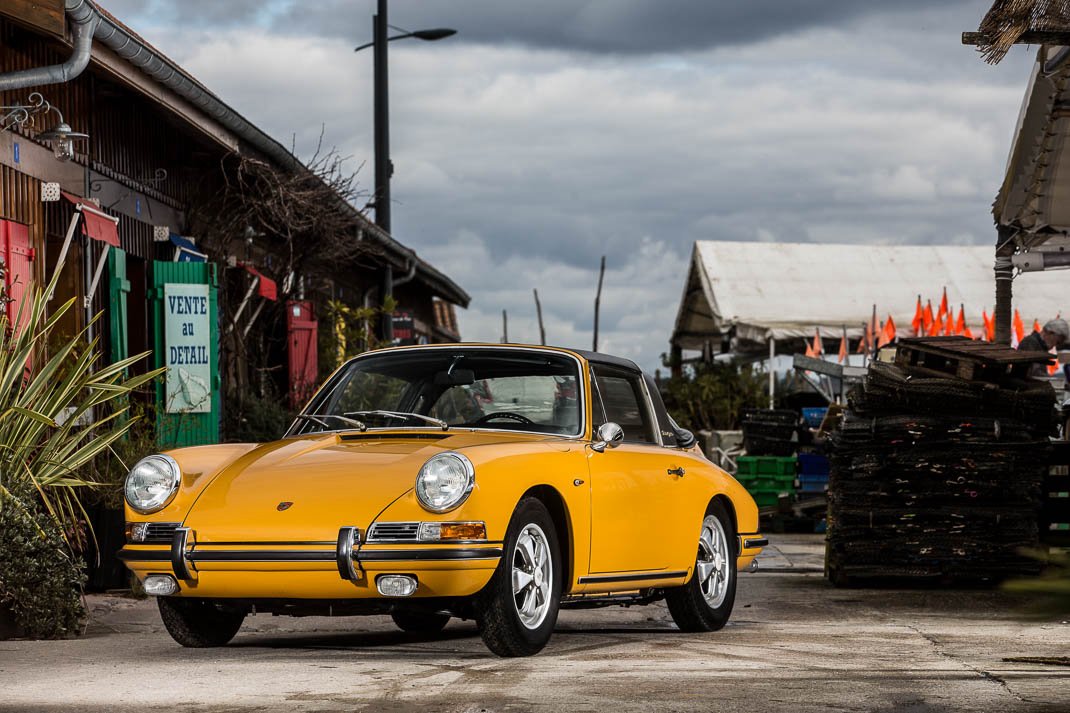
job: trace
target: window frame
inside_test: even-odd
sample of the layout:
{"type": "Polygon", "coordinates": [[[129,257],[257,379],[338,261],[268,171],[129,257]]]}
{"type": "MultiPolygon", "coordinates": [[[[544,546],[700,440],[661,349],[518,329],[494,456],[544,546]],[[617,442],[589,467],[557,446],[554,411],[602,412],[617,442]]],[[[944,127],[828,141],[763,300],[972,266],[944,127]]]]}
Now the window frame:
{"type": "MultiPolygon", "coordinates": [[[[657,417],[643,372],[636,371],[598,362],[590,362],[590,375],[592,386],[592,393],[598,395],[599,403],[604,418],[609,419],[601,395],[601,390],[598,384],[599,370],[608,375],[638,383],[641,397],[637,399],[637,403],[640,407],[641,419],[645,411],[645,425],[654,440],[635,440],[625,439],[622,443],[663,447],[663,443],[657,417]]],[[[592,395],[592,440],[597,440],[595,421],[595,407],[592,395]]]]}

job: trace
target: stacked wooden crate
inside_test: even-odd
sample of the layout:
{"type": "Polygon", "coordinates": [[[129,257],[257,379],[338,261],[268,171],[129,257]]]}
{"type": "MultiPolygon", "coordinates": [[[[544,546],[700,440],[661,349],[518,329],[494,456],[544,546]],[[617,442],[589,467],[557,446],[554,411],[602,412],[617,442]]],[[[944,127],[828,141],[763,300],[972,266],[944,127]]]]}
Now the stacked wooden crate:
{"type": "Polygon", "coordinates": [[[912,577],[967,580],[988,580],[1035,571],[1038,565],[1022,551],[1037,546],[1041,485],[1047,469],[1054,412],[1054,391],[1048,383],[1027,379],[1030,366],[1047,361],[1048,354],[1023,352],[955,337],[901,340],[894,364],[874,363],[862,384],[852,391],[843,423],[834,434],[829,485],[828,570],[833,583],[842,584],[864,578],[912,577]]]}

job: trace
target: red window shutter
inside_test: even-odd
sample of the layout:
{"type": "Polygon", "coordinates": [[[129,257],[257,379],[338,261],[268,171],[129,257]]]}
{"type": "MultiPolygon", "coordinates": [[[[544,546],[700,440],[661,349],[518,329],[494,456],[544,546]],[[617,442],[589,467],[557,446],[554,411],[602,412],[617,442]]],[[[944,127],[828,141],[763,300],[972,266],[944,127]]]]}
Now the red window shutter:
{"type": "Polygon", "coordinates": [[[5,306],[9,324],[16,330],[21,329],[29,319],[29,305],[25,307],[18,325],[15,324],[20,308],[26,301],[33,278],[32,261],[34,257],[27,225],[0,219],[0,256],[6,267],[5,286],[7,294],[11,301],[5,306]]]}

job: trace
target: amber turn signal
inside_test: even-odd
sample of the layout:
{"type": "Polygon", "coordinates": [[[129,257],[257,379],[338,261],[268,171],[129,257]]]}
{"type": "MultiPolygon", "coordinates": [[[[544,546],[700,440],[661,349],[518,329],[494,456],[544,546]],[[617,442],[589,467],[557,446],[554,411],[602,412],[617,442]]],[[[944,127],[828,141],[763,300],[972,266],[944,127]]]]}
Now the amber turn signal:
{"type": "Polygon", "coordinates": [[[418,540],[423,541],[461,541],[486,540],[486,529],[484,522],[425,522],[420,525],[418,540]]]}

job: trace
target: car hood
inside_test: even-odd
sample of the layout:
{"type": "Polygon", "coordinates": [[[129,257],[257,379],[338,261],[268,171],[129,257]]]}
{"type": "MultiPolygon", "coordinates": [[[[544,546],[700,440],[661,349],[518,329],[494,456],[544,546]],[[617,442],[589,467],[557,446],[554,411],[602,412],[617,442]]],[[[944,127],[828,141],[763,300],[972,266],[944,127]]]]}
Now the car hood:
{"type": "Polygon", "coordinates": [[[259,542],[322,543],[335,541],[341,526],[356,526],[365,531],[380,512],[413,487],[418,470],[428,458],[442,451],[463,449],[470,452],[480,446],[520,440],[544,441],[548,438],[485,433],[424,431],[413,433],[394,432],[330,434],[283,440],[259,446],[224,468],[204,490],[187,515],[183,525],[193,530],[197,543],[255,543],[259,542]]]}

